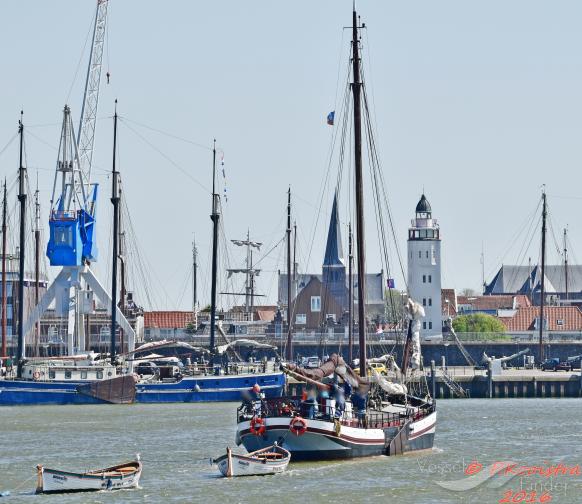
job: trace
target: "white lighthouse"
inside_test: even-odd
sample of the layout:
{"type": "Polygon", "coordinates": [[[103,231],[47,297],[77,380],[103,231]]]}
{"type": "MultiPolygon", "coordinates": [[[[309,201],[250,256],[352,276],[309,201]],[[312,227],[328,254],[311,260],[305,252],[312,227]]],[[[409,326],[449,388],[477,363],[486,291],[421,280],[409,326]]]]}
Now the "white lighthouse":
{"type": "Polygon", "coordinates": [[[421,337],[442,336],[441,278],[441,251],[440,230],[437,221],[433,219],[430,205],[424,194],[416,206],[415,215],[408,235],[408,287],[410,296],[424,307],[425,313],[421,328],[421,337]]]}

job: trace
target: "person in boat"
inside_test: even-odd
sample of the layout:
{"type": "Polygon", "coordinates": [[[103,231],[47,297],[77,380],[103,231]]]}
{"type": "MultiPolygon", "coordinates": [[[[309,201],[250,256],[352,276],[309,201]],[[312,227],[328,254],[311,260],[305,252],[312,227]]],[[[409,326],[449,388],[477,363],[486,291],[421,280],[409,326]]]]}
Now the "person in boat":
{"type": "Polygon", "coordinates": [[[310,419],[314,419],[318,411],[317,393],[314,387],[307,390],[307,397],[302,403],[303,407],[302,409],[306,412],[306,416],[310,419]]]}
{"type": "Polygon", "coordinates": [[[340,419],[343,415],[345,411],[345,394],[344,387],[339,385],[338,383],[335,383],[331,386],[334,394],[335,404],[335,410],[334,415],[336,419],[340,419]]]}
{"type": "Polygon", "coordinates": [[[354,394],[352,395],[351,400],[353,406],[355,410],[358,421],[358,427],[366,427],[366,419],[367,397],[367,393],[364,387],[360,386],[354,394]]]}
{"type": "Polygon", "coordinates": [[[251,398],[253,406],[253,411],[255,415],[260,415],[262,410],[262,401],[265,397],[261,390],[260,386],[256,382],[251,389],[251,398]]]}

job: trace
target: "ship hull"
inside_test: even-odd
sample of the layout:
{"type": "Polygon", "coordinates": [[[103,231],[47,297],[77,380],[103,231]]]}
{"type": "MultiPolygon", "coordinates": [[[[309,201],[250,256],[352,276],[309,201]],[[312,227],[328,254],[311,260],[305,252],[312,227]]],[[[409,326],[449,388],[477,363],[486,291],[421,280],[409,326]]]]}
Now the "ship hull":
{"type": "Polygon", "coordinates": [[[249,391],[255,384],[259,384],[266,398],[275,398],[281,396],[285,385],[285,375],[281,373],[267,373],[265,374],[225,375],[218,376],[186,377],[177,382],[163,383],[156,382],[150,383],[138,383],[136,387],[136,403],[205,402],[217,402],[240,401],[243,393],[249,391]]]}
{"type": "Polygon", "coordinates": [[[391,442],[400,434],[401,442],[399,454],[432,449],[436,427],[436,411],[417,421],[412,421],[401,430],[400,427],[374,428],[367,429],[343,425],[338,429],[334,422],[319,420],[306,420],[307,426],[305,433],[298,436],[289,430],[290,417],[275,417],[266,419],[266,431],[264,435],[258,436],[250,432],[250,421],[243,421],[238,424],[236,439],[237,444],[243,444],[248,451],[255,451],[277,442],[291,453],[292,461],[345,459],[382,455],[389,455],[391,442]]]}
{"type": "MultiPolygon", "coordinates": [[[[255,383],[259,384],[266,398],[281,397],[285,383],[285,377],[283,373],[269,373],[263,374],[228,375],[197,377],[187,377],[175,382],[138,383],[135,387],[135,403],[172,403],[241,401],[241,393],[249,390],[255,383]]],[[[84,382],[38,381],[0,380],[0,406],[35,405],[98,404],[108,404],[112,402],[80,392],[89,384],[102,382],[84,382]]]]}

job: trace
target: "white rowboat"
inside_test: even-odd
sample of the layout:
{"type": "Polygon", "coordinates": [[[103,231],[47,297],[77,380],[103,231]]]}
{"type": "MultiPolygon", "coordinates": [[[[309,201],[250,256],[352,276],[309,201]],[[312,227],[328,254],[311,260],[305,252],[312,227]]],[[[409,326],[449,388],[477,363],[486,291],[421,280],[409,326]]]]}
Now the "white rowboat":
{"type": "Polygon", "coordinates": [[[213,461],[218,467],[223,476],[230,477],[237,476],[266,475],[280,473],[286,470],[290,460],[291,454],[283,448],[275,444],[271,446],[243,455],[233,453],[229,447],[226,454],[213,461]]]}
{"type": "Polygon", "coordinates": [[[142,470],[142,464],[139,460],[102,469],[85,472],[74,472],[45,468],[41,465],[37,465],[37,486],[36,493],[57,493],[91,491],[112,490],[134,488],[138,486],[142,470]]]}

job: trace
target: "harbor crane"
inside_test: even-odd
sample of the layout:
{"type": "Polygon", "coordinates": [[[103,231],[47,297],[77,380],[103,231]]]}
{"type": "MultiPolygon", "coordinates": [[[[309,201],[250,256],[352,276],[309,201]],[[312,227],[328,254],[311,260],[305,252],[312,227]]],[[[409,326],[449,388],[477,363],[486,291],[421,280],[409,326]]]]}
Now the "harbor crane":
{"type": "MultiPolygon", "coordinates": [[[[94,312],[94,296],[111,311],[111,298],[105,287],[101,284],[89,267],[98,257],[95,232],[98,183],[91,183],[91,170],[94,148],[104,43],[107,19],[108,0],[97,0],[93,34],[78,133],[74,132],[71,111],[68,105],[64,107],[59,149],[53,186],[49,219],[50,236],[47,247],[47,255],[51,266],[62,268],[23,326],[27,335],[51,304],[55,302],[55,315],[68,318],[66,343],[68,356],[88,350],[90,335],[85,333],[85,316],[94,312]]],[[[129,352],[135,348],[135,332],[119,308],[116,306],[116,319],[128,338],[129,352]]]]}

